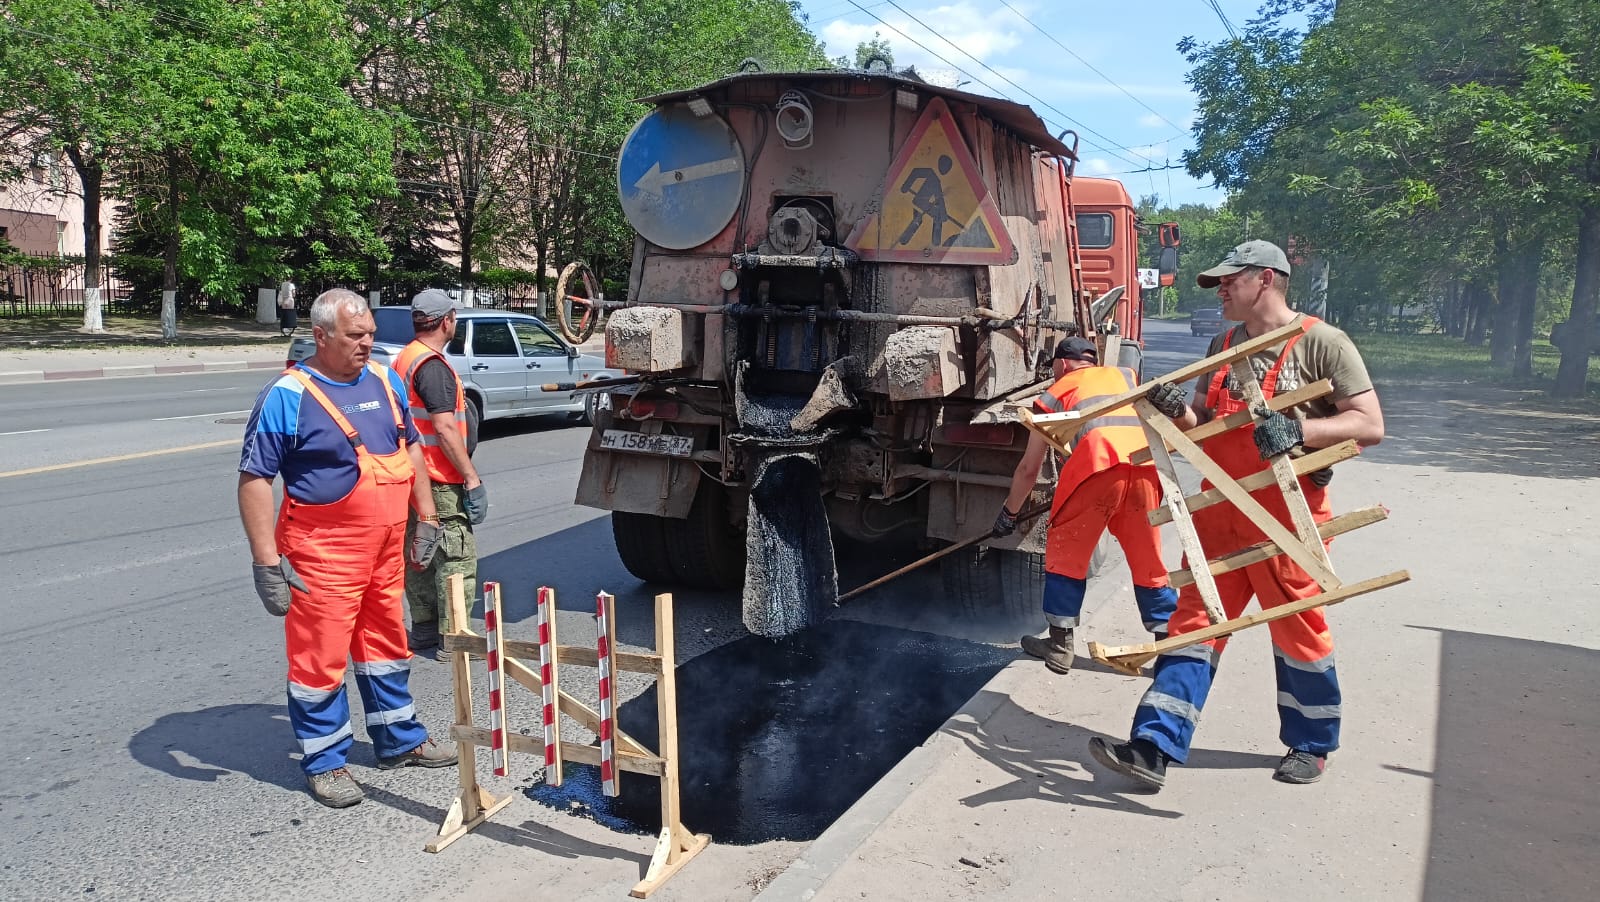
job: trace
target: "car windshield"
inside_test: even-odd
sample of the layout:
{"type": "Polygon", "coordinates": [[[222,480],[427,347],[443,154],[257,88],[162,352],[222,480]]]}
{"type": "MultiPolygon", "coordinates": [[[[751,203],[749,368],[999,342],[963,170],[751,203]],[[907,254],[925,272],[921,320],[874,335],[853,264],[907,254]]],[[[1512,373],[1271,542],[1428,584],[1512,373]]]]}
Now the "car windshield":
{"type": "Polygon", "coordinates": [[[374,311],[376,330],[374,340],[378,342],[399,345],[405,345],[411,342],[415,334],[412,324],[410,307],[392,307],[390,308],[380,308],[374,311]]]}

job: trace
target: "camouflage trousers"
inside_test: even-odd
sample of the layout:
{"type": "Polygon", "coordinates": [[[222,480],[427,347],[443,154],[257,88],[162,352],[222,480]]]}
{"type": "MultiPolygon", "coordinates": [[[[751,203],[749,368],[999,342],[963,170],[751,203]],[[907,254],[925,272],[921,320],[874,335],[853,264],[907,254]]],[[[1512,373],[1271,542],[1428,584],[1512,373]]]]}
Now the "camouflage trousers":
{"type": "MultiPolygon", "coordinates": [[[[437,621],[441,632],[450,632],[453,628],[449,616],[449,576],[459,573],[463,575],[466,608],[470,616],[476,594],[477,572],[477,554],[474,534],[463,504],[466,492],[463,485],[434,483],[432,492],[443,534],[429,567],[422,571],[406,568],[405,589],[413,625],[437,621]]],[[[407,548],[414,533],[416,518],[414,511],[410,516],[407,532],[407,548]]]]}

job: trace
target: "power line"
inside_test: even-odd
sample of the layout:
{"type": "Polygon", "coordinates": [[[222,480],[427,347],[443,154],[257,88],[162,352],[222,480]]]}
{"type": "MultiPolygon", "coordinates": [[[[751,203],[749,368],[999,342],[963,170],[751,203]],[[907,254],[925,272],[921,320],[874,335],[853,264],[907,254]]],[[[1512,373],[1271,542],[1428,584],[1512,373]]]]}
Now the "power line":
{"type": "MultiPolygon", "coordinates": [[[[1094,177],[1116,175],[1126,175],[1182,169],[1185,168],[1183,163],[1174,163],[1170,162],[1159,166],[1151,166],[1139,169],[1094,174],[1094,177]]],[[[1170,178],[1169,180],[1169,192],[1170,190],[1170,178]]]]}
{"type": "Polygon", "coordinates": [[[1185,134],[1186,130],[1174,123],[1141,99],[1134,95],[1113,79],[1034,22],[1006,0],[999,0],[1005,7],[1022,20],[1052,42],[1132,100],[1173,128],[1180,135],[1185,134]]]}
{"type": "Polygon", "coordinates": [[[1238,35],[1234,27],[1222,9],[1218,0],[1203,0],[1216,14],[1230,36],[1231,39],[1238,40],[1238,35]]]}

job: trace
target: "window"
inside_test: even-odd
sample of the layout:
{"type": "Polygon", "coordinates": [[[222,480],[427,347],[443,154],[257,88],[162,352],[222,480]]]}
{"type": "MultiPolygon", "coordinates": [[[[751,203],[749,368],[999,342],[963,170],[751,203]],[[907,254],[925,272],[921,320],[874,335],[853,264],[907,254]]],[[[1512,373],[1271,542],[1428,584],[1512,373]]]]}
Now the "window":
{"type": "Polygon", "coordinates": [[[493,320],[487,321],[473,320],[472,355],[479,357],[518,357],[518,352],[516,343],[508,323],[502,320],[493,320]]]}
{"type": "Polygon", "coordinates": [[[415,336],[409,307],[379,307],[374,313],[376,329],[375,341],[401,346],[409,344],[415,336]]]}
{"type": "Polygon", "coordinates": [[[1079,213],[1076,218],[1080,248],[1087,249],[1102,249],[1111,247],[1114,239],[1114,223],[1112,215],[1108,213],[1079,213]]]}
{"type": "Polygon", "coordinates": [[[554,335],[535,323],[518,321],[512,324],[516,335],[521,344],[523,357],[566,357],[566,347],[554,335]]]}

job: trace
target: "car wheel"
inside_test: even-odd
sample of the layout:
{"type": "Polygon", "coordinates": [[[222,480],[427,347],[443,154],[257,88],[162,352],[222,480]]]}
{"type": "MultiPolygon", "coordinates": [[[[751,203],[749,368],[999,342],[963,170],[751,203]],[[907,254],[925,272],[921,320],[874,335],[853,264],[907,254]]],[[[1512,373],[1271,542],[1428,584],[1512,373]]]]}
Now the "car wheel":
{"type": "Polygon", "coordinates": [[[466,445],[469,457],[474,454],[478,443],[479,433],[482,417],[479,403],[474,396],[468,396],[466,404],[467,430],[466,445]]]}

